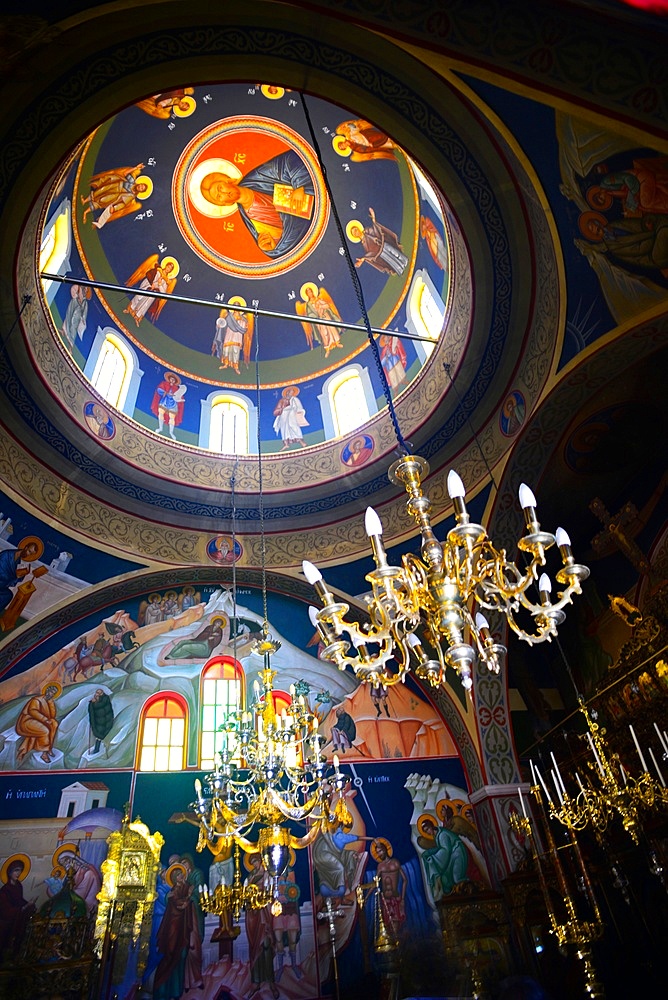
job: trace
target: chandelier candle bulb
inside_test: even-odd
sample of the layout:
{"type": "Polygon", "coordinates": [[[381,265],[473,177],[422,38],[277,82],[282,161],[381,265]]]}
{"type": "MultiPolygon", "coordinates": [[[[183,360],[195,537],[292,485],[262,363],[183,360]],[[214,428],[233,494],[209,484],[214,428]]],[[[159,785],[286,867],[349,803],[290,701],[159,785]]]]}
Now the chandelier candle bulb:
{"type": "Polygon", "coordinates": [[[665,788],[666,784],[661,771],[658,764],[653,751],[651,747],[648,749],[658,775],[661,782],[662,787],[665,788]]]}
{"type": "Polygon", "coordinates": [[[658,737],[664,754],[668,756],[668,743],[662,734],[656,722],[654,722],[654,727],[656,731],[658,737]]]}
{"type": "Polygon", "coordinates": [[[538,585],[541,603],[544,606],[549,606],[550,602],[550,596],[552,588],[551,580],[547,574],[543,573],[539,578],[538,585]]]}
{"type": "Polygon", "coordinates": [[[632,725],[628,725],[637,751],[641,764],[643,772],[647,773],[648,769],[637,738],[634,730],[632,725]]]}
{"type": "Polygon", "coordinates": [[[468,523],[469,519],[464,500],[465,494],[465,489],[462,481],[460,477],[454,470],[450,470],[447,479],[447,488],[448,494],[453,503],[457,524],[464,524],[468,523]]]}
{"type": "Polygon", "coordinates": [[[535,532],[540,528],[536,516],[536,500],[532,491],[526,484],[522,483],[519,488],[519,501],[524,513],[526,526],[530,532],[535,532]]]}
{"type": "Polygon", "coordinates": [[[518,791],[519,799],[523,815],[525,819],[529,819],[528,818],[522,793],[521,789],[518,785],[518,791]]]}
{"type": "Polygon", "coordinates": [[[563,560],[564,564],[570,564],[573,560],[570,537],[563,528],[558,527],[555,534],[556,542],[563,560]]]}
{"type": "Polygon", "coordinates": [[[590,733],[587,731],[587,735],[593,754],[601,775],[604,775],[604,772],[601,761],[590,733]]]}

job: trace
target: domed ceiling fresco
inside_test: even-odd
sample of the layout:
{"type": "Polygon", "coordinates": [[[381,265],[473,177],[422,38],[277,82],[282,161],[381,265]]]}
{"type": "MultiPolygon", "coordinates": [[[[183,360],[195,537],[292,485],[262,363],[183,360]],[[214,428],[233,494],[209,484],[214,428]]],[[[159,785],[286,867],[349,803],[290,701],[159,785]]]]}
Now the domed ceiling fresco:
{"type": "MultiPolygon", "coordinates": [[[[393,395],[399,395],[418,375],[444,325],[449,293],[449,236],[440,197],[403,151],[381,130],[333,105],[272,86],[225,85],[206,88],[180,88],[146,98],[106,122],[83,143],[59,181],[46,212],[46,229],[71,202],[72,245],[67,260],[68,285],[46,284],[54,326],[77,363],[88,373],[99,330],[116,331],[136,349],[142,376],[132,420],[188,446],[213,447],[201,429],[201,402],[217,389],[240,393],[247,408],[259,408],[262,453],[318,445],[341,434],[328,412],[326,383],[333,373],[354,364],[365,370],[369,418],[386,406],[382,377],[373,356],[377,354],[393,395]],[[156,421],[155,392],[166,380],[176,387],[175,420],[156,421]],[[370,350],[353,269],[357,271],[377,350],[370,350]],[[279,415],[296,398],[297,432],[279,415]],[[397,323],[403,334],[409,324],[418,340],[390,341],[397,323]],[[176,299],[150,297],[161,291],[176,299]],[[113,285],[136,291],[114,292],[113,285]],[[76,283],[77,273],[91,284],[76,283]]],[[[103,424],[87,421],[103,441],[114,437],[117,414],[103,424]]],[[[341,473],[356,463],[348,441],[338,441],[341,473]]],[[[365,454],[359,464],[377,448],[372,431],[363,435],[365,454]]],[[[258,452],[252,434],[245,447],[230,450],[258,452]]],[[[47,271],[57,252],[42,261],[47,271]]]]}
{"type": "MultiPolygon", "coordinates": [[[[476,155],[458,138],[439,184],[379,126],[321,98],[273,85],[250,82],[178,87],[142,97],[106,120],[81,142],[59,170],[23,241],[26,261],[32,231],[38,243],[43,311],[53,335],[47,344],[38,314],[23,317],[34,364],[49,388],[51,417],[92,476],[96,499],[151,524],[151,531],[109,531],[111,547],[126,532],[136,553],[153,561],[208,562],[222,530],[241,562],[259,566],[266,518],[272,566],[297,567],[306,554],[325,562],[367,549],[359,510],[380,503],[389,536],[411,535],[402,497],[388,481],[387,468],[402,450],[420,452],[437,474],[457,453],[471,491],[485,485],[488,463],[501,459],[541,391],[559,344],[546,331],[557,310],[557,270],[551,236],[530,179],[509,149],[498,156],[498,138],[460,103],[452,110],[476,155]],[[544,249],[515,289],[509,278],[528,241],[544,249]],[[320,522],[336,508],[341,537],[321,543],[320,522]],[[487,428],[484,455],[475,436],[487,428]],[[122,369],[127,372],[121,395],[115,397],[122,369]],[[243,539],[229,541],[235,523],[243,539]]],[[[448,504],[442,481],[436,488],[436,501],[448,504]]]]}

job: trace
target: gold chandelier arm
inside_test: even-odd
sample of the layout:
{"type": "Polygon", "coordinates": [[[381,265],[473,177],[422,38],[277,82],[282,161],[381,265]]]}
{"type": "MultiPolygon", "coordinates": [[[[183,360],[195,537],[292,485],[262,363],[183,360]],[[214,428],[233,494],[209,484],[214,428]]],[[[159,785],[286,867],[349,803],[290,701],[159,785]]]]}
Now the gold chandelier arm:
{"type": "Polygon", "coordinates": [[[300,806],[287,804],[278,792],[272,788],[267,788],[267,801],[274,807],[286,818],[294,820],[301,820],[309,816],[320,800],[318,792],[300,806]]]}

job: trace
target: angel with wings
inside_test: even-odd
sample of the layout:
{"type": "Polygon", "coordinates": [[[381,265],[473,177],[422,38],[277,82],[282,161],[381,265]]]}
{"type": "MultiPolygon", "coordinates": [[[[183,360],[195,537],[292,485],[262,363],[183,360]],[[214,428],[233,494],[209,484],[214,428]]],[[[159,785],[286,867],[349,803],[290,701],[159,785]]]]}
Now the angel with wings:
{"type": "Polygon", "coordinates": [[[327,324],[325,320],[334,320],[341,323],[341,317],[330,295],[324,287],[319,288],[312,282],[307,282],[301,287],[300,294],[303,301],[296,303],[296,310],[299,315],[305,317],[306,321],[302,322],[309,348],[313,350],[314,340],[322,345],[325,350],[326,358],[334,348],[343,348],[338,328],[327,324]]]}
{"type": "MultiPolygon", "coordinates": [[[[244,364],[248,367],[250,363],[251,349],[254,331],[254,319],[253,315],[234,308],[222,308],[216,323],[216,329],[211,351],[212,355],[218,358],[220,362],[220,370],[229,367],[239,374],[239,362],[243,352],[244,364]]],[[[246,307],[246,301],[240,296],[232,296],[228,302],[229,307],[239,306],[246,307]]]]}
{"type": "Polygon", "coordinates": [[[156,291],[171,294],[175,286],[180,266],[174,257],[164,257],[159,263],[159,254],[155,253],[145,260],[128,279],[127,286],[134,286],[139,284],[140,293],[134,296],[124,312],[134,318],[138,327],[145,315],[155,324],[165,304],[166,299],[157,298],[150,295],[141,294],[141,291],[156,291]]]}

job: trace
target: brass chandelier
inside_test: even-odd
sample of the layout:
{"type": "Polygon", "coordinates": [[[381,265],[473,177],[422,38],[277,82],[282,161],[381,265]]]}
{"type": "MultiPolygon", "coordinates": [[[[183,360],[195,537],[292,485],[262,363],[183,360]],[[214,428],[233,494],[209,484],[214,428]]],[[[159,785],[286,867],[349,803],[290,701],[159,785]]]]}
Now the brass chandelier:
{"type": "Polygon", "coordinates": [[[523,569],[508,558],[505,550],[495,548],[482,525],[472,522],[466,509],[464,485],[455,471],[448,473],[448,492],[454,507],[455,523],[442,543],[436,538],[430,520],[431,502],[421,488],[430,468],[420,456],[405,455],[393,464],[388,473],[392,483],[404,486],[408,494],[407,509],[415,520],[421,535],[421,558],[409,553],[402,556],[402,566],[390,566],[382,543],[382,525],[374,509],[367,508],[365,523],[376,568],[366,576],[372,591],[365,597],[371,622],[363,625],[345,620],[350,606],[334,599],[317,567],[305,561],[302,569],[324,606],[309,612],[325,646],[322,655],[343,670],[350,666],[360,681],[387,687],[403,681],[410,670],[434,687],[445,684],[447,667],[455,669],[465,690],[472,688],[472,671],[476,658],[489,670],[498,674],[507,649],[493,638],[485,615],[471,611],[473,606],[503,614],[510,628],[524,641],[533,644],[551,640],[565,616],[564,610],[590,573],[587,567],[574,562],[569,536],[559,527],[554,535],[542,530],[536,516],[536,499],[524,483],[519,490],[526,530],[517,543],[527,562],[523,569]],[[561,588],[552,601],[550,576],[540,570],[546,563],[546,551],[556,544],[562,561],[555,578],[561,588]],[[518,619],[518,611],[533,621],[528,631],[518,619]]]}

